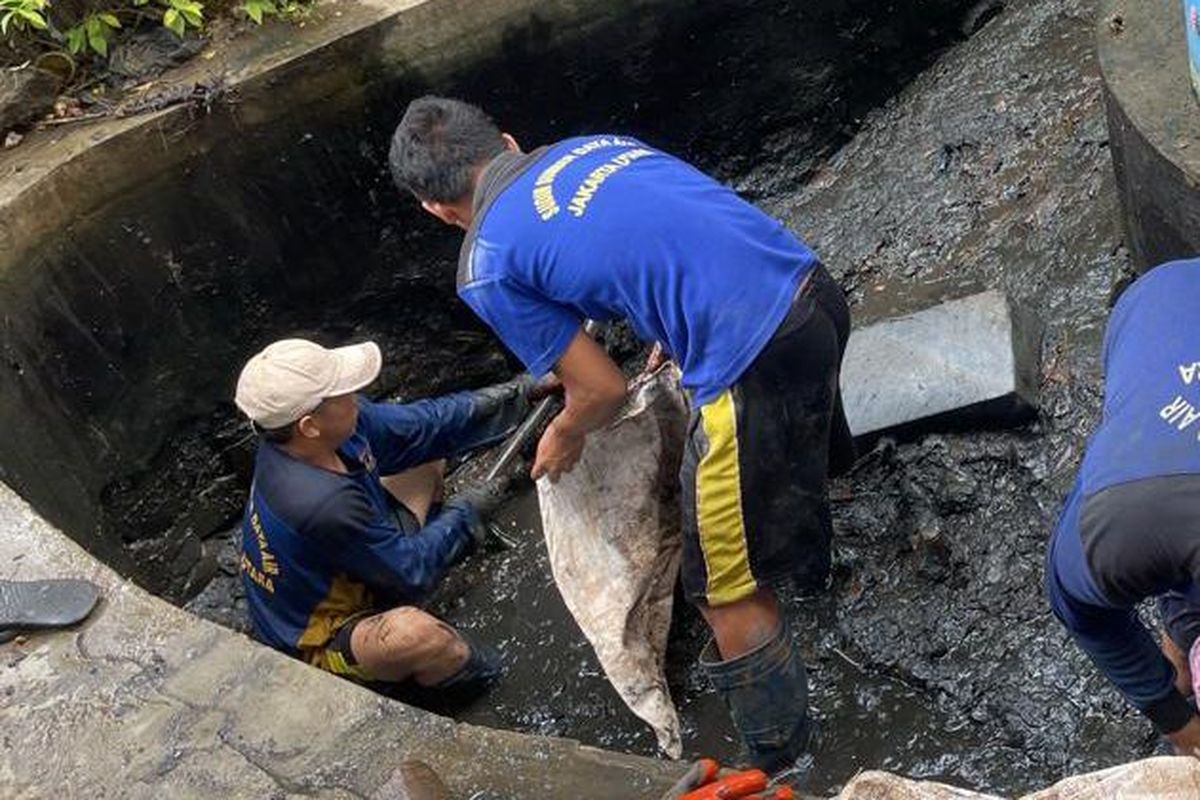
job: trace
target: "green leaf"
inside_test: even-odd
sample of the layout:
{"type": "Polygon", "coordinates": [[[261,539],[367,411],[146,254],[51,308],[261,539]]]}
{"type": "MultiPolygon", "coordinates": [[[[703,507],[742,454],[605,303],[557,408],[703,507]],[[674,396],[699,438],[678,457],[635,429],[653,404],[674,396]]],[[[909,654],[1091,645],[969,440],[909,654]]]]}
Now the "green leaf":
{"type": "Polygon", "coordinates": [[[119,19],[113,14],[109,12],[103,12],[98,15],[103,22],[111,28],[120,28],[122,27],[119,19]]]}
{"type": "Polygon", "coordinates": [[[21,17],[28,21],[31,26],[40,30],[45,30],[47,27],[47,23],[40,13],[30,9],[22,8],[17,10],[21,17]]]}
{"type": "Polygon", "coordinates": [[[180,11],[187,23],[194,27],[199,28],[203,26],[203,19],[200,13],[191,9],[180,9],[180,11]]]}
{"type": "Polygon", "coordinates": [[[72,54],[77,54],[83,50],[86,44],[86,33],[81,25],[77,25],[67,30],[66,32],[68,51],[72,54]]]}
{"type": "Polygon", "coordinates": [[[6,35],[9,23],[15,13],[14,11],[8,11],[0,20],[0,34],[6,35]]]}
{"type": "Polygon", "coordinates": [[[108,31],[103,22],[96,14],[88,17],[85,23],[85,30],[87,35],[88,43],[92,50],[103,57],[107,57],[108,45],[108,31]]]}
{"type": "Polygon", "coordinates": [[[184,35],[186,24],[184,18],[174,7],[166,10],[163,17],[163,25],[175,33],[182,38],[184,35]]]}
{"type": "Polygon", "coordinates": [[[255,23],[261,25],[263,21],[263,10],[261,6],[256,3],[248,2],[242,5],[242,8],[255,23]]]}
{"type": "Polygon", "coordinates": [[[133,5],[136,7],[141,7],[147,5],[151,0],[133,0],[133,5]]]}

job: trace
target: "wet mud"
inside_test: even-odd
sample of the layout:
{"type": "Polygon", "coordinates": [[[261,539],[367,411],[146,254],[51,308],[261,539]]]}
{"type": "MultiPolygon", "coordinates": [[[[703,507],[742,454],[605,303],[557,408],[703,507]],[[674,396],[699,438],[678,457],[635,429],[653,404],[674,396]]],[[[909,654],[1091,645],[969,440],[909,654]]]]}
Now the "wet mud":
{"type": "MultiPolygon", "coordinates": [[[[1150,729],[1101,679],[1052,618],[1041,594],[1044,545],[1100,404],[1099,345],[1111,295],[1131,271],[1122,242],[1092,39],[1092,0],[1012,0],[999,15],[988,11],[973,39],[951,50],[891,101],[867,116],[855,138],[825,161],[734,170],[737,188],[777,214],[812,245],[849,293],[857,325],[987,288],[1001,288],[1044,321],[1040,409],[1037,419],[1016,430],[938,433],[904,441],[880,440],[849,476],[834,483],[835,561],[830,590],[819,597],[786,598],[812,675],[813,705],[824,729],[808,789],[829,793],[860,769],[875,767],[1013,795],[1085,771],[1147,755],[1158,745],[1150,729]]],[[[468,632],[501,648],[508,671],[504,684],[457,717],[474,722],[579,739],[589,744],[652,754],[654,737],[622,706],[560,601],[549,573],[531,492],[510,506],[505,522],[518,547],[479,555],[458,571],[438,595],[433,608],[468,632]]],[[[686,753],[732,757],[737,751],[727,715],[694,664],[706,632],[693,611],[678,601],[667,671],[684,720],[686,753]]],[[[237,625],[236,581],[214,581],[191,607],[237,625]]],[[[783,152],[803,148],[805,133],[780,131],[772,146],[783,152]]],[[[219,569],[234,572],[224,556],[219,569]]]]}

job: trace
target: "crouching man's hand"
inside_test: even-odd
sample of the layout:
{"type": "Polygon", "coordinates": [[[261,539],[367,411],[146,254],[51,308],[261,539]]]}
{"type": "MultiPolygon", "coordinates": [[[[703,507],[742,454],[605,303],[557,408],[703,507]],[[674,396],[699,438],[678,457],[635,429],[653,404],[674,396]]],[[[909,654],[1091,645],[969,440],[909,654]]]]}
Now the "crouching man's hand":
{"type": "Polygon", "coordinates": [[[479,518],[479,523],[472,526],[471,533],[477,548],[483,544],[488,534],[489,522],[508,497],[512,479],[507,476],[499,476],[490,481],[482,481],[472,485],[455,495],[454,501],[468,504],[473,508],[479,518]]]}

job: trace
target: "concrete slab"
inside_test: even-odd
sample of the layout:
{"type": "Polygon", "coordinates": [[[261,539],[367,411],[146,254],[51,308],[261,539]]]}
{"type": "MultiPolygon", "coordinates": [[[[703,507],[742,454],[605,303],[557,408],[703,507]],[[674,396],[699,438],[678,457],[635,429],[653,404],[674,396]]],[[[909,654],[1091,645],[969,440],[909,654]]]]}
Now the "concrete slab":
{"type": "Polygon", "coordinates": [[[283,656],[240,635],[197,618],[126,582],[34,513],[25,502],[0,483],[0,577],[20,580],[57,576],[86,577],[103,587],[103,601],[91,618],[78,629],[33,635],[0,648],[0,797],[223,798],[366,798],[379,789],[403,759],[419,759],[431,765],[446,781],[454,797],[501,798],[657,798],[682,770],[681,765],[587,748],[569,740],[531,736],[461,724],[400,704],[283,656]]]}
{"type": "Polygon", "coordinates": [[[848,422],[855,437],[870,437],[886,433],[905,433],[931,427],[962,427],[1007,424],[1027,418],[1035,411],[1039,376],[1040,327],[1031,315],[1020,312],[1000,291],[987,291],[913,314],[892,319],[855,331],[848,342],[841,379],[848,422]]]}

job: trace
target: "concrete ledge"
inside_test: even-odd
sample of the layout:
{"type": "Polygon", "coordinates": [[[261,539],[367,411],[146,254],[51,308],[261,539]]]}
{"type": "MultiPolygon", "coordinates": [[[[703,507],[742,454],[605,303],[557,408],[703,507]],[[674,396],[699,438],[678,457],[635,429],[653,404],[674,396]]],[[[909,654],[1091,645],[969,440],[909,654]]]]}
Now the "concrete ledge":
{"type": "Polygon", "coordinates": [[[1097,23],[1098,56],[1104,81],[1110,143],[1129,246],[1136,267],[1142,271],[1167,261],[1194,256],[1200,249],[1200,105],[1192,91],[1183,25],[1183,9],[1178,0],[1103,0],[1097,23]]]}
{"type": "Polygon", "coordinates": [[[854,436],[867,438],[886,433],[904,434],[926,428],[1006,424],[1026,419],[1036,408],[1039,368],[1040,325],[1029,315],[1018,311],[1000,291],[989,291],[856,330],[849,340],[842,370],[846,414],[854,436]]]}
{"type": "Polygon", "coordinates": [[[10,579],[68,576],[87,577],[102,586],[104,600],[92,618],[76,630],[38,634],[0,647],[0,796],[7,798],[76,797],[160,798],[371,797],[402,759],[422,759],[442,775],[455,797],[520,798],[546,797],[607,798],[657,797],[682,770],[680,765],[591,749],[569,740],[529,736],[465,725],[397,703],[276,653],[240,635],[198,619],[124,581],[31,511],[9,488],[0,483],[0,576],[10,579]]]}

